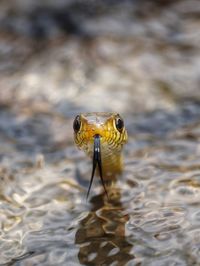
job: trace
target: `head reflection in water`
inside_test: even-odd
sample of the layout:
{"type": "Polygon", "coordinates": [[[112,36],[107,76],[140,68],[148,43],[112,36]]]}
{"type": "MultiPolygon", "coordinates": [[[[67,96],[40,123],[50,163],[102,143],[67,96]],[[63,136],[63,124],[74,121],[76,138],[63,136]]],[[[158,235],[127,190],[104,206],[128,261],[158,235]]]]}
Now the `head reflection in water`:
{"type": "Polygon", "coordinates": [[[90,191],[94,176],[96,167],[98,167],[98,173],[100,177],[104,190],[107,194],[106,186],[104,181],[111,180],[115,177],[122,172],[123,164],[122,157],[121,153],[123,145],[127,140],[127,133],[124,124],[123,120],[119,114],[115,113],[84,113],[76,116],[73,124],[74,134],[74,139],[77,146],[81,149],[85,151],[87,155],[91,157],[93,164],[91,178],[88,190],[87,197],[88,197],[90,191]]]}
{"type": "Polygon", "coordinates": [[[115,183],[113,183],[112,186],[108,186],[107,190],[109,198],[109,205],[106,201],[105,193],[96,196],[91,199],[92,208],[87,217],[83,219],[80,223],[77,231],[75,237],[75,244],[79,244],[79,250],[78,257],[80,264],[85,265],[117,265],[119,266],[124,265],[135,258],[133,254],[131,254],[132,245],[128,241],[125,234],[125,223],[129,220],[129,216],[124,213],[125,211],[120,201],[121,197],[120,188],[117,187],[115,183]]]}

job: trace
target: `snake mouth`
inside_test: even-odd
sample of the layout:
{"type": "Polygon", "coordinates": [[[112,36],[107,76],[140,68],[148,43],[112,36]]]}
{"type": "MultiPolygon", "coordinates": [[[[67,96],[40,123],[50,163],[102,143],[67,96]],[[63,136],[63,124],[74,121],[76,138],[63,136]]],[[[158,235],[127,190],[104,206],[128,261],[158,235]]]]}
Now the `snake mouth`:
{"type": "Polygon", "coordinates": [[[92,173],[88,190],[87,194],[87,198],[88,198],[92,184],[94,177],[96,167],[98,166],[99,174],[104,190],[108,198],[108,196],[107,192],[103,178],[102,168],[101,151],[101,138],[99,134],[96,134],[94,137],[94,143],[93,154],[93,158],[92,173]]]}

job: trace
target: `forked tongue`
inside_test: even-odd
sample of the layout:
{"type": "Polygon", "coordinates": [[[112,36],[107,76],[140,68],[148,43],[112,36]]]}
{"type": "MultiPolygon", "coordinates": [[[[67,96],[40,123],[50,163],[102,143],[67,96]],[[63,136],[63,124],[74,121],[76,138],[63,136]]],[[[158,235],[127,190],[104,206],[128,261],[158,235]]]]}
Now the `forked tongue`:
{"type": "Polygon", "coordinates": [[[87,198],[88,198],[92,184],[95,172],[96,167],[98,164],[98,168],[101,181],[105,192],[108,198],[108,195],[103,178],[102,172],[102,168],[101,153],[101,147],[100,142],[101,140],[100,135],[96,134],[94,137],[94,142],[93,159],[93,165],[91,178],[87,194],[87,198]]]}

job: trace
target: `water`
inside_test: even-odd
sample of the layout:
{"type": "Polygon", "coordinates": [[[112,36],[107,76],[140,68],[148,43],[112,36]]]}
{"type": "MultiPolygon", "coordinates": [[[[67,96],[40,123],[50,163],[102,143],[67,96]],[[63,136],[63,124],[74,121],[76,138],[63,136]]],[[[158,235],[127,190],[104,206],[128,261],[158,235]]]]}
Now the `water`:
{"type": "Polygon", "coordinates": [[[43,265],[166,265],[200,265],[200,163],[200,129],[199,50],[200,46],[199,17],[200,6],[198,1],[181,1],[128,1],[112,3],[82,2],[59,1],[55,10],[50,0],[41,8],[39,2],[26,1],[2,2],[0,12],[1,29],[0,38],[0,172],[0,265],[10,266],[43,265]],[[95,177],[88,202],[86,197],[91,171],[91,162],[73,143],[72,121],[77,113],[88,111],[119,111],[124,118],[130,140],[124,151],[125,166],[123,174],[108,190],[109,200],[103,192],[101,184],[95,177]],[[70,14],[67,21],[62,14],[66,12],[70,14]]]}

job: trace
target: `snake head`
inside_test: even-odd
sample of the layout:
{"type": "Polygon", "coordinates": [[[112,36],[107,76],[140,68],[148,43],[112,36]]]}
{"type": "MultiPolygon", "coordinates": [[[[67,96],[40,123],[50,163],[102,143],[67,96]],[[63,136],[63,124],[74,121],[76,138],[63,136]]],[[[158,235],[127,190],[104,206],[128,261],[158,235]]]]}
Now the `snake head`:
{"type": "Polygon", "coordinates": [[[86,113],[77,115],[75,119],[73,124],[74,134],[74,138],[75,142],[79,149],[84,150],[86,154],[92,158],[93,162],[93,166],[91,180],[88,192],[89,195],[90,188],[93,180],[96,166],[98,166],[99,174],[100,177],[105,190],[106,191],[104,183],[102,178],[110,178],[117,174],[121,172],[122,168],[122,158],[121,153],[123,145],[127,142],[127,132],[124,125],[124,122],[120,115],[116,113],[86,113]]]}
{"type": "Polygon", "coordinates": [[[75,117],[73,125],[74,133],[74,139],[76,144],[79,148],[83,150],[92,158],[93,152],[94,135],[99,135],[101,138],[101,145],[110,150],[114,154],[117,152],[121,152],[122,147],[127,141],[127,133],[124,124],[124,122],[120,115],[116,113],[99,113],[90,113],[80,114],[75,117]]]}

